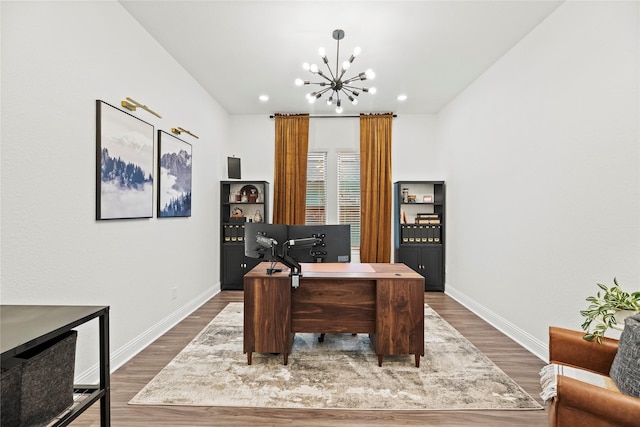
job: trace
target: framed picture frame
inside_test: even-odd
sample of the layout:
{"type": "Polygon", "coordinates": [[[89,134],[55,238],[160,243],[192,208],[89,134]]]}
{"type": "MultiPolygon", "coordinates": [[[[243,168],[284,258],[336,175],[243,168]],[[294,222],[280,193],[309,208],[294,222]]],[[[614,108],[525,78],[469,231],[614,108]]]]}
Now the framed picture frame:
{"type": "Polygon", "coordinates": [[[192,145],[162,130],[158,130],[157,134],[158,140],[158,181],[157,214],[159,218],[174,217],[191,217],[192,179],[192,145]]]}
{"type": "Polygon", "coordinates": [[[96,100],[96,220],[144,218],[153,217],[154,126],[101,100],[96,100]]]}

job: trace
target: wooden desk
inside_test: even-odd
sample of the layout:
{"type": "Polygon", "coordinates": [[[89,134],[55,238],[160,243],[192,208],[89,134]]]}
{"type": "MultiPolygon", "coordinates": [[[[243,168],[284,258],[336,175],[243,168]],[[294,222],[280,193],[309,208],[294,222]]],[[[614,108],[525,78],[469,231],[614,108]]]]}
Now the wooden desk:
{"type": "Polygon", "coordinates": [[[282,354],[286,366],[296,332],[319,333],[368,333],[380,367],[384,355],[415,354],[415,366],[419,367],[420,357],[424,352],[424,277],[403,264],[332,263],[302,264],[302,275],[298,289],[292,289],[288,269],[280,264],[282,272],[269,275],[265,272],[270,263],[261,263],[244,276],[244,349],[250,366],[253,352],[282,354]]]}

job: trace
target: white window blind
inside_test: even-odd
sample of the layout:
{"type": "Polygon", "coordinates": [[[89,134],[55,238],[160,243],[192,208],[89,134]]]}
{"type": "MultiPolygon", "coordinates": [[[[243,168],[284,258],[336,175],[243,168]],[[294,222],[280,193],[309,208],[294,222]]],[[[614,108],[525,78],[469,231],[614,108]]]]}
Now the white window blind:
{"type": "Polygon", "coordinates": [[[327,185],[327,152],[308,152],[307,175],[306,204],[305,223],[309,225],[321,225],[326,224],[326,207],[327,185]]]}
{"type": "Polygon", "coordinates": [[[351,242],[352,246],[359,247],[360,243],[360,156],[358,152],[338,152],[337,179],[338,177],[338,220],[339,224],[351,224],[351,242]]]}

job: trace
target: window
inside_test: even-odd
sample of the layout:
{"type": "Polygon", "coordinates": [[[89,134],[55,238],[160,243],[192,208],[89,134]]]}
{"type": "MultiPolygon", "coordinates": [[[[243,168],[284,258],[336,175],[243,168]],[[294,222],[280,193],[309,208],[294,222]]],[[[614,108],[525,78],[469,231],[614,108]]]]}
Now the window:
{"type": "Polygon", "coordinates": [[[311,225],[326,224],[327,219],[326,212],[327,180],[327,152],[308,152],[307,175],[306,206],[305,219],[305,223],[311,225]]]}
{"type": "Polygon", "coordinates": [[[337,176],[338,184],[338,224],[351,224],[351,238],[352,246],[359,247],[360,243],[360,156],[358,152],[338,152],[337,176]]]}
{"type": "Polygon", "coordinates": [[[352,247],[359,247],[360,243],[360,157],[358,152],[332,152],[332,165],[328,164],[328,152],[308,152],[306,208],[305,223],[309,225],[336,224],[349,224],[351,228],[351,241],[352,247]]]}

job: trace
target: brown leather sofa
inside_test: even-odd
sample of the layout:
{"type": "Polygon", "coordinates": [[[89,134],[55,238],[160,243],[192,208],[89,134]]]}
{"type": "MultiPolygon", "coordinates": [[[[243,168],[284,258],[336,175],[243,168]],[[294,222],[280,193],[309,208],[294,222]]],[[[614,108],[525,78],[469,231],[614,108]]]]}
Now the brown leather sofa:
{"type": "MultiPolygon", "coordinates": [[[[549,426],[558,427],[640,427],[640,399],[560,375],[557,376],[557,394],[549,408],[549,426]]],[[[549,327],[549,362],[576,367],[608,376],[612,364],[618,348],[618,340],[606,338],[602,338],[602,344],[592,341],[584,341],[582,332],[555,327],[549,327]]]]}

